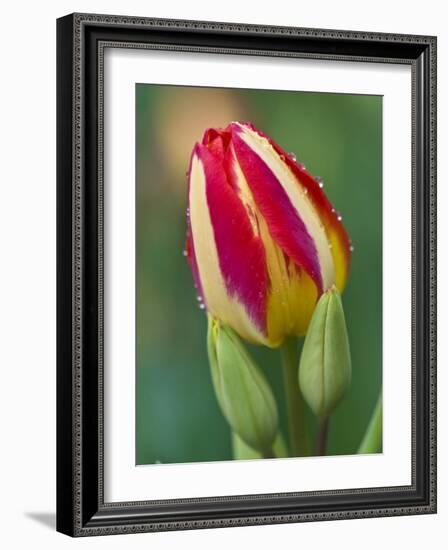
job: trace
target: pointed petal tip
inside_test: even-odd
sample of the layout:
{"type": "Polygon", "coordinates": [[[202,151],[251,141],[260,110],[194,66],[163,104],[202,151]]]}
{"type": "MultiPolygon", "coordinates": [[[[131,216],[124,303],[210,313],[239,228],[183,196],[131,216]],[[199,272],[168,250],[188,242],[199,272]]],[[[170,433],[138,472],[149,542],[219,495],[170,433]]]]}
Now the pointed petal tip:
{"type": "Polygon", "coordinates": [[[204,146],[201,143],[197,142],[196,142],[193,148],[192,153],[192,157],[200,157],[201,152],[201,148],[204,146]]]}

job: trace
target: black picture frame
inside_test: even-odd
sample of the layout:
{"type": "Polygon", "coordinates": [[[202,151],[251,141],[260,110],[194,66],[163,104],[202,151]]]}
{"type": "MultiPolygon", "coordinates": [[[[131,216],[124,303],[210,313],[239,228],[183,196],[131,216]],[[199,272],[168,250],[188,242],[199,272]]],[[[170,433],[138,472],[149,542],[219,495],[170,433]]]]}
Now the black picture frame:
{"type": "Polygon", "coordinates": [[[72,14],[57,20],[57,426],[57,530],[70,536],[82,536],[170,530],[432,513],[436,512],[436,37],[174,20],[87,14],[72,14]],[[289,493],[161,501],[130,502],[104,503],[103,474],[103,293],[102,56],[105,48],[112,43],[122,48],[155,47],[162,49],[277,56],[387,63],[405,63],[412,67],[412,206],[412,346],[412,485],[306,493],[289,493]]]}

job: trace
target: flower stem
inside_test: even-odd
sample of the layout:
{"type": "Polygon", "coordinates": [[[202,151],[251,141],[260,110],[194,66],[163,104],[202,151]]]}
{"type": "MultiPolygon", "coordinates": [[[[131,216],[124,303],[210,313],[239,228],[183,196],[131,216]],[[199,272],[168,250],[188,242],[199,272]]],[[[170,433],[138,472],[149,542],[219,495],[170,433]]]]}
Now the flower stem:
{"type": "Polygon", "coordinates": [[[290,338],[285,340],[281,348],[284,385],[286,398],[290,441],[290,450],[291,456],[309,456],[309,440],[305,416],[305,406],[301,392],[299,387],[297,374],[299,361],[297,349],[297,342],[295,338],[290,338]]]}
{"type": "Polygon", "coordinates": [[[377,453],[381,452],[382,446],[382,391],[380,394],[368,426],[361,443],[356,454],[362,454],[377,453]]]}
{"type": "Polygon", "coordinates": [[[328,429],[329,418],[328,416],[318,420],[318,427],[316,437],[316,456],[324,456],[326,453],[326,445],[327,441],[328,429]]]}
{"type": "Polygon", "coordinates": [[[276,458],[276,456],[272,448],[263,453],[263,458],[267,459],[276,458]]]}

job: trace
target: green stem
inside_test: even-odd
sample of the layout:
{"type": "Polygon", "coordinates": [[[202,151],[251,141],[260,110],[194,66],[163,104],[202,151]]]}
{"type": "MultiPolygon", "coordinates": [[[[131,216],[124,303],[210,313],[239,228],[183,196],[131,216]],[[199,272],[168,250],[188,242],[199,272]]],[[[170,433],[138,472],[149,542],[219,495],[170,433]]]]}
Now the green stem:
{"type": "Polygon", "coordinates": [[[328,426],[329,418],[328,416],[318,420],[318,427],[316,439],[316,456],[324,456],[326,453],[326,447],[328,431],[328,426]]]}
{"type": "Polygon", "coordinates": [[[290,440],[290,446],[291,456],[309,456],[309,440],[305,416],[305,404],[298,385],[298,369],[299,359],[297,349],[297,342],[295,338],[290,338],[285,340],[281,348],[284,384],[286,399],[290,440]]]}
{"type": "Polygon", "coordinates": [[[381,391],[371,418],[363,439],[358,449],[357,454],[379,453],[382,449],[382,393],[381,391]]]}
{"type": "Polygon", "coordinates": [[[276,458],[276,456],[272,448],[264,452],[263,453],[263,458],[267,459],[276,458]]]}

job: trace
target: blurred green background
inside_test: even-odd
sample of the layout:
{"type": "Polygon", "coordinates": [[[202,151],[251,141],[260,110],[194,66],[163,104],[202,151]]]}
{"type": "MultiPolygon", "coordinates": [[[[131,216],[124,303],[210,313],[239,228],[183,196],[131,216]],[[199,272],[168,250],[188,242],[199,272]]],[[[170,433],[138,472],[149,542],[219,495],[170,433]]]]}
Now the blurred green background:
{"type": "MultiPolygon", "coordinates": [[[[136,168],[137,172],[136,281],[137,334],[136,397],[136,464],[224,460],[232,459],[231,436],[214,396],[206,354],[206,316],[197,306],[191,274],[183,254],[185,238],[186,173],[192,148],[207,127],[224,127],[232,120],[249,121],[276,141],[288,152],[293,152],[312,174],[323,178],[327,195],[341,215],[354,244],[351,271],[343,299],[351,346],[353,370],[352,383],[348,394],[331,417],[327,454],[352,454],[357,450],[381,388],[382,362],[382,97],[339,94],[183,87],[137,84],[136,89],[136,168]]],[[[252,346],[251,350],[271,383],[279,405],[283,433],[287,434],[279,351],[252,346]]],[[[314,420],[310,412],[308,421],[314,429],[314,420]]]]}

